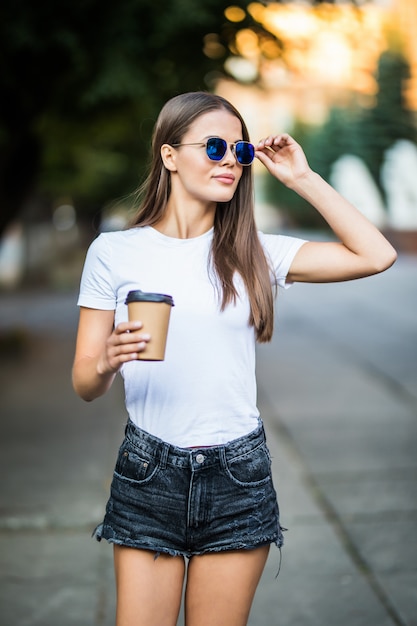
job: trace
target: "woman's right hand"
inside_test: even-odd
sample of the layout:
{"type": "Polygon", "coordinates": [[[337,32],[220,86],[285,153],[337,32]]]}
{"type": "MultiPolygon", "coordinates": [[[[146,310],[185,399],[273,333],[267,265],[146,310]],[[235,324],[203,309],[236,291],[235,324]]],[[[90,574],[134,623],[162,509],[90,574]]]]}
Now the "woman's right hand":
{"type": "Polygon", "coordinates": [[[150,337],[148,333],[141,332],[143,325],[140,321],[121,322],[116,326],[108,338],[105,343],[105,348],[97,364],[97,370],[99,374],[116,373],[124,363],[138,359],[139,353],[145,349],[150,337]]]}
{"type": "Polygon", "coordinates": [[[72,378],[74,389],[78,395],[86,401],[90,401],[102,395],[110,388],[116,375],[123,363],[137,359],[140,352],[144,350],[150,338],[149,334],[142,332],[142,322],[123,322],[114,327],[114,310],[102,310],[80,307],[80,314],[72,378]]]}

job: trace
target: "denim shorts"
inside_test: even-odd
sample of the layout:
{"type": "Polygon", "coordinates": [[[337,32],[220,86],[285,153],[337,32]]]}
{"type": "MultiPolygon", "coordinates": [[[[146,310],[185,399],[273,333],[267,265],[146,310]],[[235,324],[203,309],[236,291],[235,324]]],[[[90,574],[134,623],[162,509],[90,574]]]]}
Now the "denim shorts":
{"type": "Polygon", "coordinates": [[[129,420],[117,459],[104,521],[93,532],[98,541],[103,538],[112,543],[174,555],[190,556],[228,550],[250,549],[274,543],[280,548],[283,541],[276,493],[272,482],[270,457],[262,424],[254,431],[225,445],[203,448],[178,448],[140,429],[129,420]]]}

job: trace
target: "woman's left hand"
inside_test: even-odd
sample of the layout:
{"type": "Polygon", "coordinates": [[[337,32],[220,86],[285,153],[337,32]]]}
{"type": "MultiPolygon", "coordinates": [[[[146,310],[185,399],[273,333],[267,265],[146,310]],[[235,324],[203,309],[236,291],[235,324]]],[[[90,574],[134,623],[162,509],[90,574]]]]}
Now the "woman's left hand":
{"type": "Polygon", "coordinates": [[[309,174],[311,170],[301,146],[288,134],[281,134],[279,135],[271,135],[261,141],[255,146],[256,150],[255,155],[263,164],[271,174],[288,187],[292,187],[299,179],[309,174]]]}
{"type": "Polygon", "coordinates": [[[395,261],[396,253],[390,244],[371,222],[316,173],[311,170],[301,146],[288,134],[270,136],[260,141],[256,147],[255,155],[273,176],[297,193],[316,209],[327,222],[339,241],[335,242],[323,242],[311,241],[304,244],[297,253],[291,265],[287,278],[288,282],[330,282],[355,279],[377,273],[386,269],[395,261]]]}

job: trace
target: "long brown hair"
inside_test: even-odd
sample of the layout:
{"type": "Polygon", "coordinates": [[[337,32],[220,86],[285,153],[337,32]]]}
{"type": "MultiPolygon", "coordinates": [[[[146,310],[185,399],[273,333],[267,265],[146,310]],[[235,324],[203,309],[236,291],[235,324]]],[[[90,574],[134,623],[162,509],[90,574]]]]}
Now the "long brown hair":
{"type": "MultiPolygon", "coordinates": [[[[255,328],[257,341],[266,342],[271,339],[273,330],[273,295],[269,267],[262,247],[258,237],[254,216],[254,199],[251,167],[244,167],[241,178],[233,198],[229,202],[217,204],[214,222],[214,232],[211,251],[211,264],[219,283],[221,298],[221,311],[229,304],[235,302],[238,295],[233,279],[236,271],[241,275],[249,298],[251,312],[249,322],[255,328]]],[[[248,130],[240,114],[231,103],[219,96],[204,92],[190,92],[175,97],[168,101],[162,109],[155,125],[152,141],[152,158],[148,177],[138,191],[140,205],[132,221],[131,226],[155,225],[164,215],[171,190],[170,173],[163,164],[160,151],[162,145],[179,143],[194,121],[202,115],[214,110],[226,110],[238,118],[241,123],[243,140],[249,141],[248,130]]]]}

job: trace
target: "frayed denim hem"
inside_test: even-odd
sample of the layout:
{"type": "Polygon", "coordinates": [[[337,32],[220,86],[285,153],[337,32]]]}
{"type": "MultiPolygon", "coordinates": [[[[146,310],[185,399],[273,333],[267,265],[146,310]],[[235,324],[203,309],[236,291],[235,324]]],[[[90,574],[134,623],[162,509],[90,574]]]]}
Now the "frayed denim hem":
{"type": "Polygon", "coordinates": [[[166,554],[170,556],[186,556],[188,555],[179,550],[163,547],[157,547],[154,545],[138,542],[137,540],[131,540],[127,538],[120,539],[116,537],[104,537],[103,534],[104,524],[100,523],[93,531],[92,536],[94,538],[99,542],[104,539],[111,544],[150,551],[155,553],[155,560],[161,554],[166,554]]]}
{"type": "MultiPolygon", "coordinates": [[[[132,540],[127,537],[121,538],[103,535],[104,523],[100,523],[93,531],[92,536],[99,542],[104,539],[111,544],[123,546],[150,551],[155,553],[156,560],[162,553],[173,557],[180,556],[190,559],[193,556],[200,556],[206,554],[210,554],[240,550],[253,550],[263,546],[275,544],[281,553],[281,547],[283,544],[282,534],[278,539],[265,537],[256,544],[249,544],[241,542],[234,545],[222,546],[218,546],[197,551],[179,550],[162,546],[157,546],[136,540],[132,540]]],[[[281,556],[280,563],[277,577],[281,566],[281,556]]],[[[107,526],[107,529],[114,533],[107,526]]]]}

